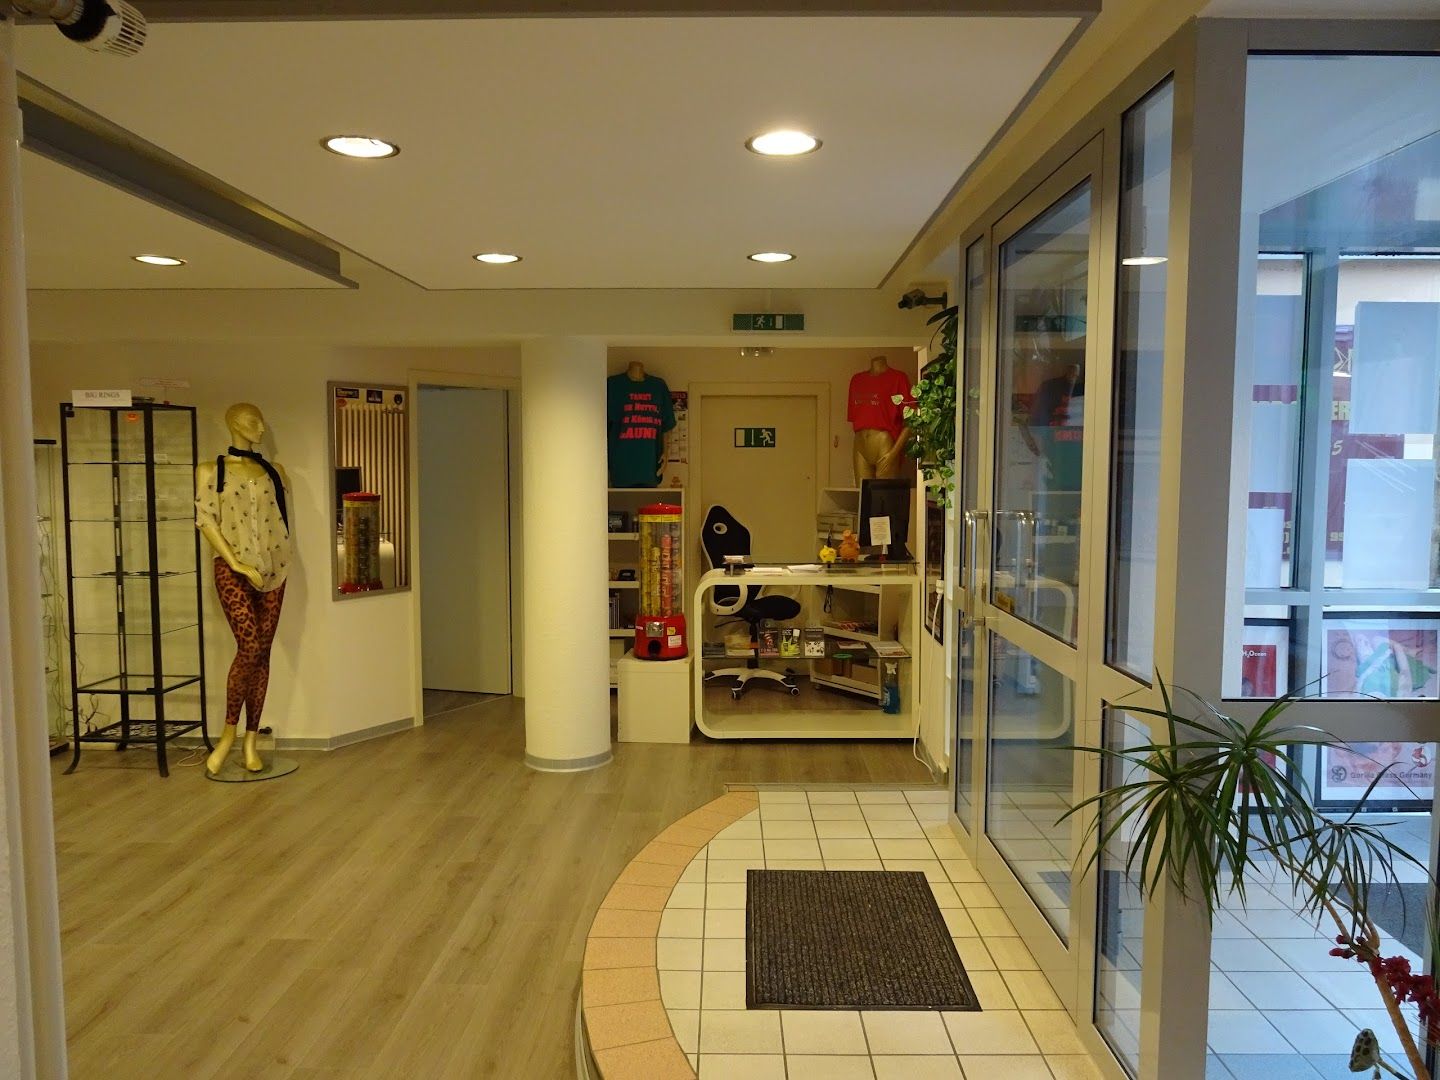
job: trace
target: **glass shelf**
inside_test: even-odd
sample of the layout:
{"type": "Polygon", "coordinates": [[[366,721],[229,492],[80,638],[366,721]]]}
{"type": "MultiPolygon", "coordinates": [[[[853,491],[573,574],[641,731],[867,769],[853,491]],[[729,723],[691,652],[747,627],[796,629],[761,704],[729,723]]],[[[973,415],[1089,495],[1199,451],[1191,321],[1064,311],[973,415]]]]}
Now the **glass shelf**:
{"type": "MultiPolygon", "coordinates": [[[[101,694],[152,694],[157,692],[157,680],[152,674],[131,674],[114,676],[76,687],[78,693],[101,694]]],[[[200,682],[200,675],[164,675],[159,681],[159,692],[165,693],[200,682]]]]}
{"type": "MultiPolygon", "coordinates": [[[[127,580],[144,579],[155,577],[167,579],[193,576],[198,571],[192,570],[177,570],[153,572],[148,570],[125,571],[123,578],[127,580]]],[[[113,571],[89,574],[72,575],[72,580],[116,580],[120,575],[113,571]]]]}

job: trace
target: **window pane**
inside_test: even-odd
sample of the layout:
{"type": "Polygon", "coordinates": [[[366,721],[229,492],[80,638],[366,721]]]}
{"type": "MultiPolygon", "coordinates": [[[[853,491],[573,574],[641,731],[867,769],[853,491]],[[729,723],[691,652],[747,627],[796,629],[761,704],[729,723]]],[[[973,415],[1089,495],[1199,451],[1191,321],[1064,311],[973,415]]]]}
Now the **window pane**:
{"type": "Polygon", "coordinates": [[[1173,101],[1173,85],[1168,81],[1125,115],[1123,123],[1121,208],[1117,297],[1113,470],[1107,661],[1148,681],[1152,673],[1161,434],[1173,101]]]}
{"type": "MultiPolygon", "coordinates": [[[[961,444],[960,450],[959,505],[962,512],[976,509],[978,494],[978,462],[980,441],[980,380],[985,294],[985,243],[983,239],[972,243],[965,253],[964,333],[962,351],[963,392],[959,401],[961,444]]],[[[974,697],[974,634],[971,628],[961,626],[958,640],[959,683],[957,696],[956,739],[954,762],[956,813],[967,829],[973,829],[974,697]]],[[[968,588],[970,581],[969,532],[962,529],[963,542],[959,554],[960,588],[968,588]]]]}
{"type": "Polygon", "coordinates": [[[1253,329],[1253,369],[1250,413],[1249,490],[1246,529],[1245,585],[1251,588],[1281,588],[1293,585],[1293,530],[1301,418],[1300,398],[1304,353],[1304,258],[1262,255],[1257,263],[1253,329]]]}
{"type": "MultiPolygon", "coordinates": [[[[1102,850],[1100,858],[1095,1010],[1095,1024],[1121,1063],[1133,1077],[1139,1074],[1141,969],[1143,957],[1144,900],[1134,882],[1123,871],[1129,857],[1133,828],[1122,827],[1102,850]]],[[[1114,751],[1145,745],[1151,741],[1147,727],[1129,714],[1115,709],[1107,709],[1104,721],[1106,747],[1114,751]]],[[[1109,790],[1139,777],[1137,771],[1121,766],[1115,758],[1105,758],[1102,767],[1102,787],[1109,790]]],[[[1108,812],[1101,819],[1102,834],[1111,826],[1108,812]]]]}
{"type": "Polygon", "coordinates": [[[1238,697],[1271,700],[1289,693],[1289,671],[1293,625],[1292,612],[1286,608],[1247,607],[1238,666],[1240,680],[1238,697]]]}
{"type": "Polygon", "coordinates": [[[996,499],[993,593],[996,604],[1067,642],[1074,643],[1078,620],[1077,607],[1091,204],[1091,187],[1087,180],[1005,243],[1001,253],[996,499]]]}
{"type": "Polygon", "coordinates": [[[1373,616],[1351,612],[1327,613],[1324,620],[1326,659],[1323,689],[1329,695],[1362,695],[1369,698],[1434,700],[1440,697],[1440,684],[1437,680],[1437,639],[1440,635],[1440,618],[1424,617],[1373,616]]]}
{"type": "Polygon", "coordinates": [[[992,637],[988,781],[985,832],[1062,940],[1069,941],[1071,869],[1074,855],[1071,822],[1058,820],[1071,804],[1074,755],[1073,683],[1019,647],[992,637]]]}
{"type": "MultiPolygon", "coordinates": [[[[1326,587],[1427,589],[1440,586],[1434,553],[1437,540],[1435,431],[1440,405],[1440,260],[1388,257],[1342,259],[1339,265],[1325,579],[1326,587]]],[[[1438,142],[1430,160],[1440,185],[1440,146],[1438,142]]]]}

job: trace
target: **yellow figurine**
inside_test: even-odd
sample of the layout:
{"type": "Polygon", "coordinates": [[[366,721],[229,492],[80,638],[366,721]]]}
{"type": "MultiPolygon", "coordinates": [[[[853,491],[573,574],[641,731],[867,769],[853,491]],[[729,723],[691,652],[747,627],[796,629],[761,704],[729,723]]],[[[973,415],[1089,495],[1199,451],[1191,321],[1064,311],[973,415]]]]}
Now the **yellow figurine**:
{"type": "Polygon", "coordinates": [[[828,566],[834,563],[837,558],[837,552],[835,548],[827,544],[820,548],[819,553],[819,559],[821,563],[828,566]]]}
{"type": "Polygon", "coordinates": [[[848,562],[854,562],[858,560],[861,553],[858,538],[852,530],[846,529],[841,535],[838,551],[839,561],[848,562]]]}

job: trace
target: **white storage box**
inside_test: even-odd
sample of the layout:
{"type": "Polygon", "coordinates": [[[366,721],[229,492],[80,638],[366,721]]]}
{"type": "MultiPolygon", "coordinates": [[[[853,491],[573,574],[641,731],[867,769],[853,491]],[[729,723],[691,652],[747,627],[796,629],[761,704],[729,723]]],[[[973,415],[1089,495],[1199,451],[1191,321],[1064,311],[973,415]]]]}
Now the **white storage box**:
{"type": "Polygon", "coordinates": [[[619,730],[618,737],[620,742],[689,743],[692,724],[691,689],[693,657],[666,661],[642,660],[628,654],[619,659],[617,677],[619,730]]]}

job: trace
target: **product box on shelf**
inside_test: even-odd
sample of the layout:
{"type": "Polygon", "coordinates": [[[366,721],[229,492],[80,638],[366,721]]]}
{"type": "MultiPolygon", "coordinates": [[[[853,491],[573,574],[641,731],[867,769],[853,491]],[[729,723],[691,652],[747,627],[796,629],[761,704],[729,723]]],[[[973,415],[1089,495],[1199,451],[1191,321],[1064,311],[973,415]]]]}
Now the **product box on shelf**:
{"type": "Polygon", "coordinates": [[[780,656],[787,658],[797,658],[802,655],[801,646],[801,628],[785,628],[781,630],[780,644],[780,656]]]}
{"type": "Polygon", "coordinates": [[[825,654],[825,635],[822,627],[806,627],[803,632],[803,642],[802,655],[807,658],[823,658],[825,654]]]}
{"type": "Polygon", "coordinates": [[[759,634],[759,656],[763,658],[780,658],[780,631],[773,629],[762,629],[759,634]]]}

